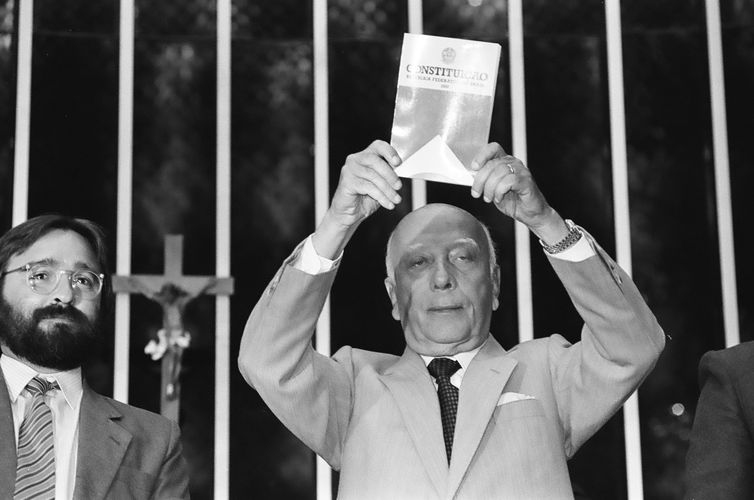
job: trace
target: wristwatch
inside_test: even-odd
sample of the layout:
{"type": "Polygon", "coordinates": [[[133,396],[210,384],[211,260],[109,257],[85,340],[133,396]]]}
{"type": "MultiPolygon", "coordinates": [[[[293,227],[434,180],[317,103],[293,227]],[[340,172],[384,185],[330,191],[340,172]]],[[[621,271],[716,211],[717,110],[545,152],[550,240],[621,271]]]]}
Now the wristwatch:
{"type": "Polygon", "coordinates": [[[569,230],[568,234],[558,242],[553,245],[549,245],[545,243],[540,239],[539,242],[546,252],[550,254],[556,254],[564,251],[575,245],[581,238],[583,234],[580,228],[574,224],[572,220],[566,218],[565,222],[569,230]]]}

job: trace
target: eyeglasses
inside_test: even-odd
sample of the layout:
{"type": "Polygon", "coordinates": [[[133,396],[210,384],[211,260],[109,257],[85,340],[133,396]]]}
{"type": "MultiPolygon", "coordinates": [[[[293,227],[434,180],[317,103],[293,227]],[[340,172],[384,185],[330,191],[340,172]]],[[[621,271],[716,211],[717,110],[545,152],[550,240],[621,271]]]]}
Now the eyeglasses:
{"type": "Polygon", "coordinates": [[[27,284],[32,291],[41,295],[49,295],[57,288],[62,274],[67,274],[69,282],[72,288],[79,291],[83,299],[92,299],[99,295],[103,286],[104,274],[97,274],[89,270],[69,270],[61,269],[56,266],[44,263],[37,264],[27,264],[17,268],[3,272],[0,277],[4,277],[8,274],[23,271],[27,272],[27,284]]]}

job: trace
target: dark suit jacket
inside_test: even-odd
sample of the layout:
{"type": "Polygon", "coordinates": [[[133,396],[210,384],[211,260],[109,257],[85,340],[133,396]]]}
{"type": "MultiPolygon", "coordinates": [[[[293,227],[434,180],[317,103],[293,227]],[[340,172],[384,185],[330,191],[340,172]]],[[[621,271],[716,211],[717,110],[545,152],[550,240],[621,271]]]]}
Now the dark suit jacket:
{"type": "Polygon", "coordinates": [[[686,466],[687,490],[686,495],[687,499],[723,499],[730,500],[754,498],[754,342],[747,342],[731,348],[707,353],[702,357],[699,368],[701,392],[692,431],[686,466]]]}
{"type": "Polygon", "coordinates": [[[571,345],[559,335],[524,343],[508,351],[490,337],[466,370],[461,386],[451,463],[447,464],[437,395],[430,376],[420,356],[408,347],[401,357],[343,346],[331,359],[317,354],[310,345],[316,322],[334,278],[335,271],[312,277],[285,264],[263,295],[249,318],[241,345],[239,362],[243,375],[287,427],[334,468],[340,469],[339,498],[368,499],[552,499],[572,498],[566,461],[622,404],[652,368],[664,344],[663,332],[632,282],[598,247],[598,255],[579,263],[551,261],[585,322],[581,342],[571,345]]]}
{"type": "MultiPolygon", "coordinates": [[[[166,499],[189,498],[187,466],[181,454],[180,433],[176,424],[156,414],[117,402],[94,392],[84,382],[84,392],[80,409],[77,466],[74,493],[74,498],[83,500],[112,499],[166,499]]],[[[3,375],[0,369],[0,499],[12,499],[16,472],[16,450],[10,401],[3,375]]]]}

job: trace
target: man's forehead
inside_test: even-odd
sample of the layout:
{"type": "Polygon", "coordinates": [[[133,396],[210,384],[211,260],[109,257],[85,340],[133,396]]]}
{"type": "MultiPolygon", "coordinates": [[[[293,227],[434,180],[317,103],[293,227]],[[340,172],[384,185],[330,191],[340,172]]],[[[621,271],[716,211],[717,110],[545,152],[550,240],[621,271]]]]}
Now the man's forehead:
{"type": "Polygon", "coordinates": [[[470,246],[480,248],[480,244],[474,239],[470,237],[460,237],[455,239],[443,238],[420,238],[406,245],[403,249],[406,251],[420,251],[429,247],[441,246],[451,248],[466,246],[470,246]]]}
{"type": "Polygon", "coordinates": [[[11,260],[23,260],[27,263],[49,263],[57,265],[70,265],[76,268],[85,267],[89,268],[97,266],[96,256],[90,244],[81,234],[70,230],[57,229],[44,234],[24,250],[13,255],[11,260]]]}
{"type": "Polygon", "coordinates": [[[480,222],[473,216],[464,210],[448,205],[435,204],[437,205],[428,205],[408,214],[399,224],[395,231],[393,243],[396,249],[408,249],[423,245],[453,244],[472,241],[484,248],[485,234],[480,222]]]}

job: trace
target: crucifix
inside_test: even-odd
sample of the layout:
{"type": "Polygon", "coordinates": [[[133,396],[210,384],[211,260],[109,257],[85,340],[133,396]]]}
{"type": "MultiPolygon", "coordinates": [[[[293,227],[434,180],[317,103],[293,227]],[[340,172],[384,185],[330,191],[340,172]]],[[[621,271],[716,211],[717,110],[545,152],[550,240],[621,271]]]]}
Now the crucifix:
{"type": "Polygon", "coordinates": [[[190,344],[190,334],[184,328],[184,314],[186,306],[195,298],[201,295],[231,295],[233,291],[233,277],[197,276],[182,275],[183,235],[167,235],[165,239],[164,264],[164,275],[135,275],[129,276],[115,275],[112,282],[114,293],[138,293],[157,303],[162,307],[163,315],[162,329],[158,333],[158,341],[151,340],[144,351],[151,355],[153,360],[162,359],[161,372],[161,414],[178,423],[180,404],[180,377],[183,351],[190,344]]]}

